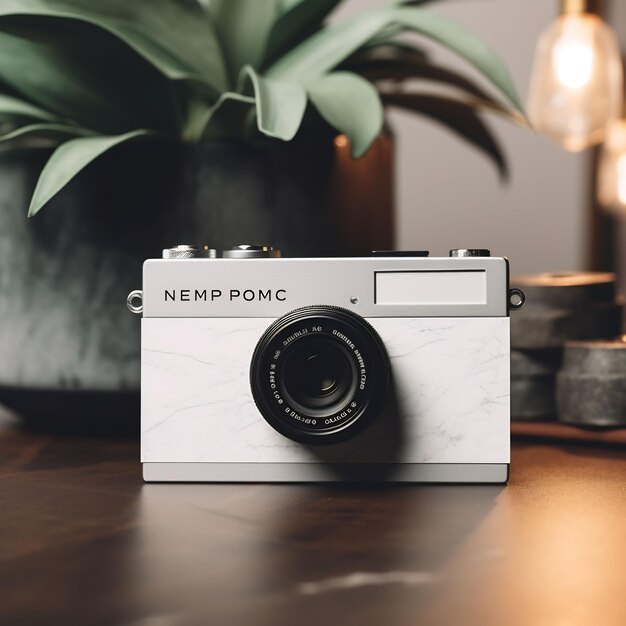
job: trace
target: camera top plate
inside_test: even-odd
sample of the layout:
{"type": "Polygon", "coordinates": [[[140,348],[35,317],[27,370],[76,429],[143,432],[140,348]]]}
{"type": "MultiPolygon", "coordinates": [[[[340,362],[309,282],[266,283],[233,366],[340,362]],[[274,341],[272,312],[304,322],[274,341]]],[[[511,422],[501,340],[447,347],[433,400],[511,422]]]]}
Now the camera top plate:
{"type": "Polygon", "coordinates": [[[145,262],[143,269],[143,317],[278,317],[295,308],[317,304],[344,307],[364,317],[500,317],[509,315],[509,271],[507,258],[502,257],[378,257],[346,258],[152,259],[145,262]]]}

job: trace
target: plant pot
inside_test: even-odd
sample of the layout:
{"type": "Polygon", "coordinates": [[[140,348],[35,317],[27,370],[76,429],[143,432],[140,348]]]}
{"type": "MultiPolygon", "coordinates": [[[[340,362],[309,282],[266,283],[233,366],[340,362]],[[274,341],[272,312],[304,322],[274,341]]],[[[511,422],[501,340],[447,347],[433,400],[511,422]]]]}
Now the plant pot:
{"type": "Polygon", "coordinates": [[[160,256],[161,249],[180,243],[206,243],[219,250],[240,243],[273,243],[290,256],[336,255],[359,246],[352,240],[347,247],[329,192],[337,183],[334,171],[335,149],[331,141],[290,143],[262,142],[252,144],[214,143],[191,146],[150,142],[127,145],[98,159],[30,221],[25,214],[37,176],[51,151],[43,147],[0,152],[0,355],[0,401],[36,423],[54,418],[55,428],[80,423],[90,430],[103,421],[112,429],[126,422],[136,426],[138,411],[140,321],[126,310],[126,294],[140,286],[143,260],[160,256]]]}

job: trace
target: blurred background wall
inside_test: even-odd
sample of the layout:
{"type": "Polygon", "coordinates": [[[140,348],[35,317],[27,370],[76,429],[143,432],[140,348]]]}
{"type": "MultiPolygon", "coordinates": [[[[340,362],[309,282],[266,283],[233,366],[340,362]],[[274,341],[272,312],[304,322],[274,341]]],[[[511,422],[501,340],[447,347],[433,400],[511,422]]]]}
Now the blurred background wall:
{"type": "MultiPolygon", "coordinates": [[[[509,256],[514,274],[542,271],[578,270],[586,268],[590,170],[588,154],[568,154],[544,138],[491,115],[486,120],[496,131],[509,161],[511,176],[508,182],[501,183],[492,164],[448,130],[429,120],[400,112],[392,112],[390,118],[397,142],[397,202],[396,247],[430,249],[432,254],[445,254],[452,247],[488,247],[493,253],[509,256]]],[[[557,0],[530,1],[510,0],[452,0],[435,4],[433,10],[461,22],[488,41],[502,56],[510,69],[524,102],[526,97],[536,41],[539,35],[556,16],[559,4],[557,0]]],[[[381,4],[379,0],[351,0],[335,15],[338,17],[381,4]]],[[[468,71],[465,64],[452,55],[433,49],[435,58],[468,71]]]]}

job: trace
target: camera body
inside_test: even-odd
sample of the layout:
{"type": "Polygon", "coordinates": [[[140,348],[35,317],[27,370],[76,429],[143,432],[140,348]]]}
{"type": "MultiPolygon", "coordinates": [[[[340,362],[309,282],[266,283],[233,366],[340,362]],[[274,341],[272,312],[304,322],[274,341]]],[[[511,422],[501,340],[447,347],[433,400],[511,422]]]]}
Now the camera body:
{"type": "Polygon", "coordinates": [[[506,483],[510,456],[509,371],[509,314],[512,304],[507,259],[469,254],[436,258],[420,253],[387,253],[360,258],[281,258],[270,248],[239,247],[222,259],[205,252],[202,258],[147,259],[143,268],[142,306],[132,310],[142,312],[141,381],[141,458],[145,481],[276,482],[336,481],[459,482],[506,483]]]}

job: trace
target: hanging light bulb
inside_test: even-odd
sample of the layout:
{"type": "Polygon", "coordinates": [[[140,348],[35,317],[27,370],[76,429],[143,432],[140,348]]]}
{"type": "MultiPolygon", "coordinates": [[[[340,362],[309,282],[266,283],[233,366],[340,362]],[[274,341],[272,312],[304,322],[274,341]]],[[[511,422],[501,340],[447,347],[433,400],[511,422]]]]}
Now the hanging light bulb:
{"type": "Polygon", "coordinates": [[[597,16],[588,12],[586,0],[562,0],[562,13],[557,19],[539,38],[529,90],[528,112],[531,121],[537,129],[555,140],[568,151],[580,151],[603,140],[606,124],[620,115],[622,98],[622,61],[619,45],[611,28],[597,16]]]}
{"type": "Polygon", "coordinates": [[[597,190],[599,203],[606,209],[623,214],[626,213],[626,119],[622,118],[611,123],[607,128],[605,141],[601,149],[597,173],[597,190]]]}

